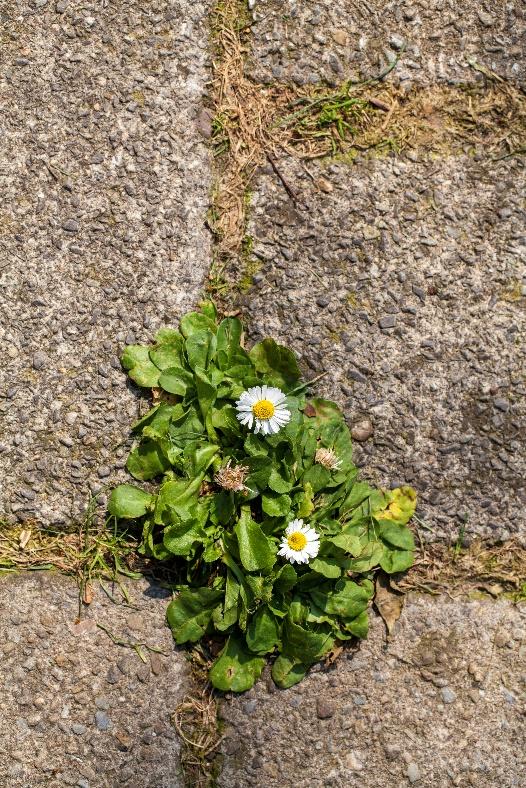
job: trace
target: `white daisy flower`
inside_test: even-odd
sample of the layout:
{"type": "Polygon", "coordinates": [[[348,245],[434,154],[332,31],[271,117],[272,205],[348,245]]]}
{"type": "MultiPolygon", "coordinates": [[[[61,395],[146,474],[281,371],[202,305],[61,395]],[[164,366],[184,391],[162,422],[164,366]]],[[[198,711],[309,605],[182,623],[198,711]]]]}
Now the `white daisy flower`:
{"type": "Polygon", "coordinates": [[[281,428],[287,424],[291,417],[290,412],[286,405],[286,396],[280,389],[264,385],[253,387],[242,393],[240,398],[236,403],[238,421],[250,429],[254,426],[255,434],[261,432],[265,435],[277,433],[281,428]]]}
{"type": "Polygon", "coordinates": [[[296,519],[289,523],[279,549],[278,554],[283,556],[292,563],[307,563],[318,554],[320,545],[319,541],[319,537],[316,531],[308,525],[304,525],[302,519],[296,519]]]}

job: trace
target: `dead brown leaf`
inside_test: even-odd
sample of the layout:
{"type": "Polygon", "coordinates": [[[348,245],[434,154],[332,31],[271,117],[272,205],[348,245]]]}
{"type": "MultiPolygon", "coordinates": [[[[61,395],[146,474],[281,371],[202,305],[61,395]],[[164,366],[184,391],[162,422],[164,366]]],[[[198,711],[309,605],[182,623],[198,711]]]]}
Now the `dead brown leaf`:
{"type": "Polygon", "coordinates": [[[343,651],[343,647],[339,645],[335,645],[327,654],[325,658],[325,666],[327,667],[331,665],[336,661],[343,651]]]}
{"type": "Polygon", "coordinates": [[[404,595],[393,591],[390,585],[388,576],[381,571],[376,577],[374,604],[385,623],[388,635],[390,635],[396,622],[399,618],[401,614],[404,602],[404,595]]]}
{"type": "Polygon", "coordinates": [[[92,603],[94,597],[94,593],[92,585],[90,583],[86,583],[84,586],[82,597],[84,604],[88,605],[92,603]]]}

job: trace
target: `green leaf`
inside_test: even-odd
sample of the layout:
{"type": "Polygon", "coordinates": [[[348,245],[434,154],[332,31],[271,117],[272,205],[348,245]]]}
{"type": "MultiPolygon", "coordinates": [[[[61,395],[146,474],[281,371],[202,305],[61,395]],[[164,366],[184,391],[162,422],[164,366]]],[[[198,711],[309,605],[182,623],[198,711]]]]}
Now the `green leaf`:
{"type": "Polygon", "coordinates": [[[215,429],[220,430],[225,433],[230,437],[234,437],[240,435],[241,431],[240,424],[236,416],[237,412],[234,406],[227,402],[220,404],[217,400],[212,413],[212,425],[215,429]]]}
{"type": "Polygon", "coordinates": [[[165,342],[157,345],[149,351],[150,359],[159,370],[166,370],[173,367],[179,368],[183,367],[184,355],[183,356],[184,340],[181,334],[174,332],[169,338],[167,337],[165,342]]]}
{"type": "Polygon", "coordinates": [[[347,532],[344,530],[340,533],[325,540],[329,542],[353,556],[358,557],[362,552],[364,547],[362,541],[356,533],[347,532]]]}
{"type": "Polygon", "coordinates": [[[280,654],[274,663],[271,674],[275,684],[284,690],[296,684],[303,679],[307,671],[308,667],[302,663],[280,654]]]}
{"type": "Polygon", "coordinates": [[[297,572],[291,564],[284,564],[278,572],[274,584],[274,589],[279,593],[284,594],[293,588],[297,581],[297,572]]]}
{"type": "Polygon", "coordinates": [[[249,473],[245,483],[251,489],[255,488],[260,491],[266,488],[271,470],[271,465],[268,458],[263,455],[255,455],[257,456],[250,457],[243,461],[243,464],[249,468],[249,473]]]}
{"type": "Polygon", "coordinates": [[[226,318],[220,324],[217,331],[217,354],[220,368],[224,370],[232,366],[232,361],[238,354],[241,355],[241,349],[240,344],[242,333],[242,323],[236,318],[226,318]]]}
{"type": "Polygon", "coordinates": [[[329,421],[340,421],[344,418],[341,410],[335,402],[321,398],[311,398],[308,402],[305,408],[305,414],[309,417],[315,420],[316,424],[319,426],[329,421]]]}
{"type": "Polygon", "coordinates": [[[183,413],[181,405],[170,405],[164,402],[153,408],[141,419],[133,425],[133,431],[138,433],[142,432],[144,436],[154,439],[165,437],[169,431],[173,419],[177,420],[183,413]]]}
{"type": "Polygon", "coordinates": [[[199,542],[203,542],[206,536],[204,530],[191,520],[188,522],[182,522],[167,526],[164,531],[163,536],[163,546],[172,554],[178,556],[187,557],[192,551],[195,544],[199,542]]]}
{"type": "Polygon", "coordinates": [[[150,359],[148,347],[136,345],[131,345],[126,347],[121,358],[121,362],[123,366],[128,372],[129,377],[139,386],[149,388],[157,386],[159,377],[159,369],[154,365],[150,359]]]}
{"type": "Polygon", "coordinates": [[[327,558],[316,558],[310,562],[309,566],[311,570],[327,578],[331,579],[340,578],[342,570],[341,567],[335,559],[327,558]]]}
{"type": "Polygon", "coordinates": [[[119,519],[135,519],[144,515],[149,509],[154,499],[154,496],[134,486],[126,484],[122,484],[115,488],[111,494],[108,505],[108,512],[119,519]]]}
{"type": "Polygon", "coordinates": [[[412,551],[398,550],[390,550],[386,548],[381,557],[379,563],[382,569],[389,574],[405,571],[413,564],[414,558],[414,554],[412,551]]]}
{"type": "Polygon", "coordinates": [[[251,571],[259,571],[266,573],[271,569],[275,562],[276,558],[276,545],[269,539],[265,535],[258,524],[252,519],[249,507],[242,507],[240,518],[234,529],[238,542],[241,562],[246,570],[251,571]]]}
{"type": "Polygon", "coordinates": [[[306,518],[313,512],[314,508],[313,497],[314,499],[314,491],[311,484],[308,482],[304,482],[303,486],[304,490],[297,502],[299,503],[297,514],[298,518],[306,518]]]}
{"type": "Polygon", "coordinates": [[[186,395],[188,390],[194,388],[194,380],[192,374],[180,366],[171,366],[163,371],[159,376],[158,385],[166,392],[183,397],[186,395]]]}
{"type": "Polygon", "coordinates": [[[312,664],[331,648],[334,642],[334,638],[328,632],[317,632],[306,629],[293,621],[288,617],[285,621],[283,635],[283,646],[282,653],[290,658],[300,661],[308,665],[312,664]]]}
{"type": "Polygon", "coordinates": [[[204,472],[191,480],[183,479],[174,480],[169,478],[161,485],[157,499],[154,516],[156,523],[165,525],[177,522],[184,521],[197,516],[198,508],[198,496],[204,472]]]}
{"type": "Polygon", "coordinates": [[[195,382],[198,399],[203,419],[205,419],[216,398],[217,390],[215,386],[211,382],[204,369],[197,367],[195,369],[195,382]]]}
{"type": "Polygon", "coordinates": [[[217,630],[222,632],[226,630],[237,623],[240,598],[240,584],[232,572],[228,569],[224,602],[222,608],[216,608],[213,615],[213,619],[214,625],[217,630]]]}
{"type": "Polygon", "coordinates": [[[282,469],[278,469],[274,466],[272,466],[268,480],[268,487],[275,492],[282,494],[290,491],[294,485],[293,481],[287,479],[282,469]]]}
{"type": "Polygon", "coordinates": [[[162,474],[168,469],[170,465],[157,442],[149,440],[142,443],[130,453],[126,465],[127,469],[131,475],[140,480],[148,480],[162,474]]]}
{"type": "Polygon", "coordinates": [[[415,549],[414,536],[408,527],[404,525],[400,525],[395,522],[386,520],[378,520],[378,532],[382,540],[390,545],[403,550],[411,551],[415,549]]]}
{"type": "Polygon", "coordinates": [[[205,471],[209,468],[214,458],[219,451],[219,446],[209,443],[204,443],[199,441],[195,441],[187,445],[183,452],[184,458],[184,469],[189,478],[193,478],[199,475],[203,475],[205,471]]]}
{"type": "Polygon", "coordinates": [[[188,642],[195,642],[203,636],[211,619],[214,609],[223,596],[223,591],[209,588],[200,588],[195,590],[185,589],[169,604],[167,611],[167,620],[173,634],[175,641],[178,645],[188,642]]]}
{"type": "Polygon", "coordinates": [[[369,620],[367,611],[363,611],[351,621],[347,622],[344,627],[345,630],[356,637],[363,639],[367,637],[369,620]]]}
{"type": "Polygon", "coordinates": [[[190,312],[183,316],[180,322],[180,329],[183,336],[187,339],[197,333],[216,333],[216,324],[208,315],[198,312],[190,312]]]}
{"type": "Polygon", "coordinates": [[[215,324],[217,317],[217,310],[215,305],[212,300],[205,300],[207,301],[200,302],[199,305],[201,312],[211,320],[215,324]]]}
{"type": "Polygon", "coordinates": [[[249,623],[246,634],[246,642],[249,649],[253,652],[262,655],[271,652],[278,643],[280,638],[279,623],[275,616],[270,612],[266,605],[260,607],[249,623]]]}
{"type": "Polygon", "coordinates": [[[316,493],[323,489],[327,485],[331,478],[330,471],[321,465],[315,464],[308,469],[304,474],[302,478],[302,483],[305,485],[309,484],[315,493],[316,493]]]}
{"type": "Polygon", "coordinates": [[[276,493],[268,492],[261,495],[263,512],[272,517],[276,517],[285,516],[290,511],[291,505],[291,498],[287,495],[280,495],[276,493]]]}
{"type": "Polygon", "coordinates": [[[227,491],[221,491],[213,496],[210,507],[210,520],[216,525],[226,525],[234,513],[235,510],[233,498],[227,491]]]}
{"type": "Polygon", "coordinates": [[[247,455],[252,456],[267,456],[268,452],[268,447],[262,439],[252,433],[250,433],[245,440],[244,445],[244,449],[247,455]]]}
{"type": "Polygon", "coordinates": [[[358,482],[353,485],[351,490],[345,499],[341,506],[341,512],[352,511],[365,501],[373,491],[373,488],[365,482],[358,482]]]}
{"type": "Polygon", "coordinates": [[[370,599],[372,595],[372,589],[371,584],[367,584],[360,585],[348,579],[340,579],[335,585],[335,591],[326,591],[314,589],[309,592],[315,604],[322,610],[329,615],[334,615],[346,619],[353,619],[367,608],[370,599]]]}
{"type": "Polygon", "coordinates": [[[301,376],[296,357],[292,351],[285,347],[277,344],[273,339],[267,338],[252,347],[249,356],[257,371],[265,376],[266,382],[288,390],[300,380],[301,376]]]}
{"type": "Polygon", "coordinates": [[[187,340],[186,345],[186,351],[190,367],[195,370],[198,367],[206,370],[209,362],[213,354],[216,340],[215,335],[207,331],[198,331],[190,336],[187,340]]]}
{"type": "Polygon", "coordinates": [[[384,548],[383,544],[377,541],[372,541],[365,546],[360,556],[349,561],[349,569],[355,572],[366,572],[378,565],[384,553],[384,548]]]}
{"type": "Polygon", "coordinates": [[[265,659],[249,652],[238,639],[230,636],[223,650],[214,663],[209,673],[209,677],[213,686],[222,691],[243,692],[251,688],[261,673],[265,664],[265,659]]]}

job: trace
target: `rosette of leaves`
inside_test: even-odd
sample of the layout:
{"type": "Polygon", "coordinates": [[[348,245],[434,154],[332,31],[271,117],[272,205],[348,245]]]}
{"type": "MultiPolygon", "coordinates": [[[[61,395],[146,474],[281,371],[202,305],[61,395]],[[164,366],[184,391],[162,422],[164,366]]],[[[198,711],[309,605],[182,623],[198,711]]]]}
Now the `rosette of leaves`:
{"type": "Polygon", "coordinates": [[[373,571],[379,567],[389,573],[404,571],[413,561],[414,540],[407,524],[415,510],[416,496],[411,487],[393,491],[376,490],[360,479],[352,458],[351,436],[337,404],[321,399],[307,399],[294,353],[268,338],[258,343],[247,353],[242,344],[242,324],[233,317],[218,322],[214,306],[205,303],[201,311],[184,315],[178,330],[161,329],[152,346],[128,346],[121,360],[131,379],[140,386],[162,390],[161,401],[132,427],[137,442],[129,456],[126,469],[137,481],[150,482],[150,491],[134,485],[122,484],[112,492],[108,508],[113,517],[142,521],[142,552],[162,560],[177,560],[185,569],[185,582],[179,585],[166,615],[177,644],[194,643],[210,635],[225,637],[225,645],[209,672],[213,685],[222,690],[244,691],[251,687],[263,669],[267,657],[273,658],[272,675],[279,687],[289,687],[300,680],[311,665],[332,650],[336,642],[366,637],[373,571]],[[286,391],[291,421],[274,436],[255,435],[239,424],[234,403],[245,389],[265,383],[286,391]],[[320,554],[307,565],[292,565],[276,554],[288,521],[300,517],[314,527],[320,536],[320,554]],[[214,475],[228,463],[246,468],[245,489],[235,492],[218,486],[214,475]],[[332,451],[338,462],[332,470],[316,461],[316,451],[321,448],[332,451]]]}

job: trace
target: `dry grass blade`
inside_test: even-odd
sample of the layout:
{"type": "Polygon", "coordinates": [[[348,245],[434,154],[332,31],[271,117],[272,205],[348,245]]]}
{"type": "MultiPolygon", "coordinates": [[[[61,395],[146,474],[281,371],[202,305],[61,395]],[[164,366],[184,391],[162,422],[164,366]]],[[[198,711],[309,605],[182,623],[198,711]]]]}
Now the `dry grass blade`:
{"type": "Polygon", "coordinates": [[[426,545],[425,554],[420,554],[411,569],[396,585],[397,589],[406,592],[413,590],[431,593],[447,593],[451,595],[469,594],[475,592],[484,592],[494,596],[505,594],[516,600],[526,599],[526,548],[515,538],[501,545],[488,545],[480,541],[475,541],[467,548],[459,550],[453,547],[441,544],[426,545]]]}
{"type": "Polygon", "coordinates": [[[244,64],[247,48],[247,38],[251,20],[248,16],[246,7],[237,0],[225,0],[215,6],[212,16],[212,41],[214,50],[213,71],[214,116],[212,141],[218,161],[211,225],[216,237],[216,266],[223,266],[236,259],[240,252],[245,231],[246,207],[245,193],[255,171],[265,160],[265,150],[272,150],[276,141],[269,139],[268,128],[287,99],[282,88],[265,88],[251,82],[244,74],[244,64]]]}
{"type": "Polygon", "coordinates": [[[198,690],[192,695],[187,695],[179,705],[172,716],[172,721],[183,743],[181,759],[186,785],[195,788],[208,788],[214,784],[214,777],[215,769],[213,761],[210,757],[216,750],[222,739],[218,725],[217,704],[212,691],[206,686],[198,690]]]}

